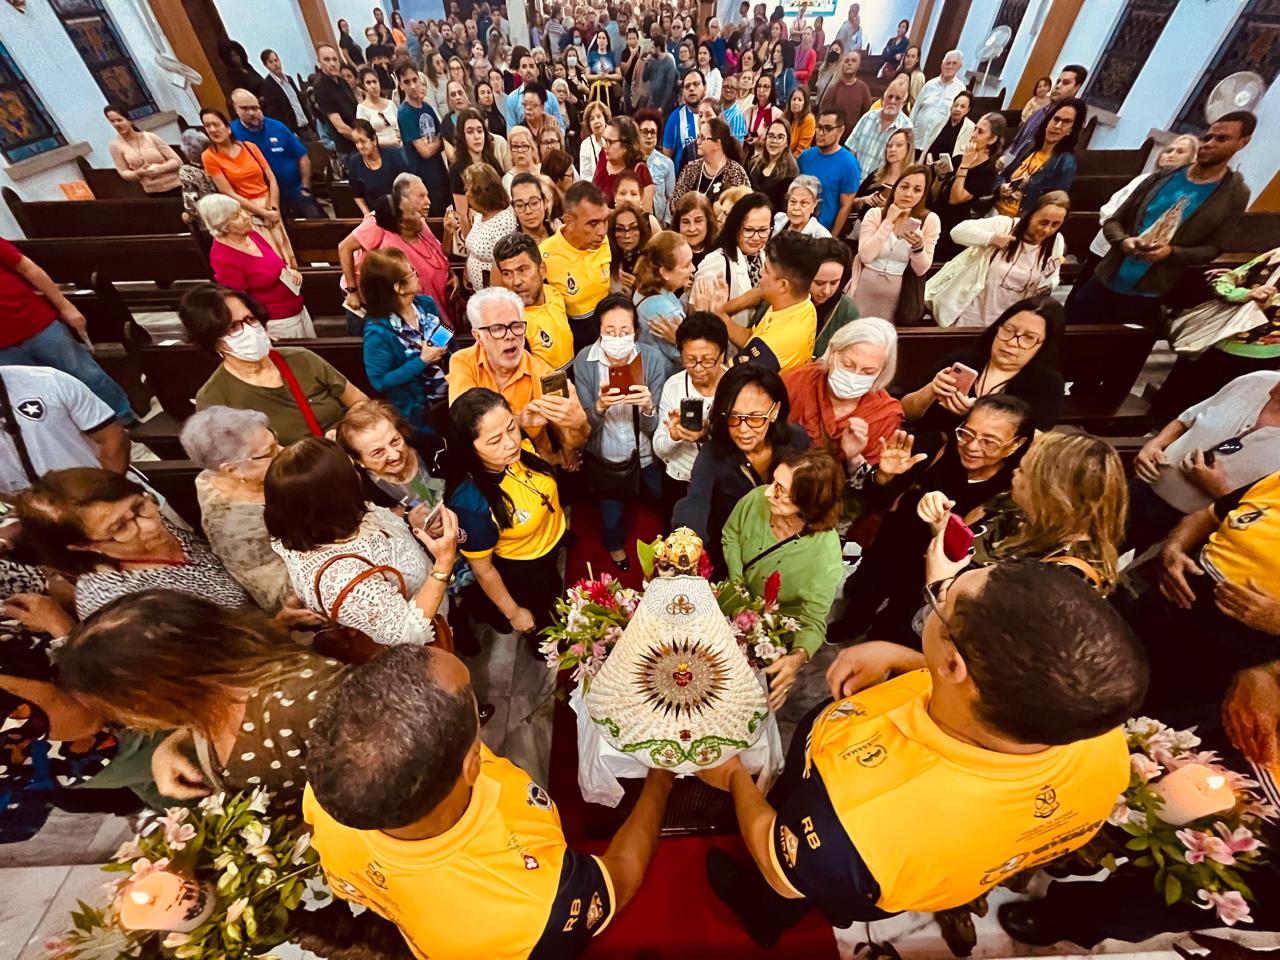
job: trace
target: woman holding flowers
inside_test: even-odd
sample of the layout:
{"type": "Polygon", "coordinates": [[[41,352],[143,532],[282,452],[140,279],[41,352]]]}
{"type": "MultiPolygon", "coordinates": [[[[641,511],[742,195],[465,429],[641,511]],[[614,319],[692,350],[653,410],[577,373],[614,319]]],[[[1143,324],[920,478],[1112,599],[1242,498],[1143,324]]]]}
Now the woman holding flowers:
{"type": "Polygon", "coordinates": [[[783,706],[800,671],[824,643],[827,618],[843,577],[841,546],[835,527],[840,515],[845,473],[833,457],[822,449],[786,452],[775,466],[772,482],[755,488],[738,502],[723,529],[723,551],[730,579],[742,579],[750,593],[776,599],[781,610],[801,623],[789,653],[773,661],[764,671],[770,678],[769,708],[775,711],[783,706]]]}

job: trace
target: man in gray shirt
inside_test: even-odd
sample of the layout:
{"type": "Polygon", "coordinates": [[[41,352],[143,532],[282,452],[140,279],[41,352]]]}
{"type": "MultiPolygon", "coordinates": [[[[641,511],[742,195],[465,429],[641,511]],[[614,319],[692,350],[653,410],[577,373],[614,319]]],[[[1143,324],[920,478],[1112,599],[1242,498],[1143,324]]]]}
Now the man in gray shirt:
{"type": "Polygon", "coordinates": [[[671,110],[674,105],[677,77],[677,69],[674,59],[667,50],[667,37],[656,27],[652,33],[653,49],[641,55],[645,59],[644,78],[647,87],[649,104],[665,112],[671,110]]]}

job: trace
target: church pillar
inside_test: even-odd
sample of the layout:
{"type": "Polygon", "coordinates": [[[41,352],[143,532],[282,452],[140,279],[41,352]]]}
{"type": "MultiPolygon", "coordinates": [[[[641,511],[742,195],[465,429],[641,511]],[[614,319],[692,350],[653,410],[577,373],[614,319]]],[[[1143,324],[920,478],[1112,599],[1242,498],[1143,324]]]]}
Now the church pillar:
{"type": "Polygon", "coordinates": [[[1008,103],[1011,108],[1020,106],[1033,96],[1036,79],[1051,74],[1085,0],[1054,0],[1044,19],[1040,30],[1019,80],[1008,103]]]}

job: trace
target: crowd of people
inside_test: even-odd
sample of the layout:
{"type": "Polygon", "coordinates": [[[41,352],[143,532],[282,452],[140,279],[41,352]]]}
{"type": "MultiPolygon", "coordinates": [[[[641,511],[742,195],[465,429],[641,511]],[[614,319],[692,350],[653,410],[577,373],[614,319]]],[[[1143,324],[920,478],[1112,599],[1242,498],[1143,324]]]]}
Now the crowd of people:
{"type": "Polygon", "coordinates": [[[543,785],[480,740],[491,711],[467,669],[504,638],[534,640],[551,623],[574,536],[598,538],[618,576],[631,570],[637,517],[697,532],[715,571],[761,593],[774,573],[798,626],[791,649],[767,671],[770,710],[780,711],[807,676],[835,698],[801,720],[784,773],[766,799],[737,760],[699,775],[732,795],[752,865],[712,856],[709,881],[759,943],[772,943],[814,906],[838,926],[906,910],[946,910],[1086,842],[1129,780],[1120,722],[1142,710],[1172,721],[1211,723],[1224,704],[1251,717],[1248,760],[1280,763],[1280,563],[1280,252],[1212,276],[1213,299],[1179,317],[1167,309],[1178,281],[1228,249],[1250,191],[1229,162],[1254,136],[1255,116],[1238,110],[1161,148],[1154,167],[1112,196],[1063,306],[1064,235],[1087,111],[1083,65],[1037,83],[1015,129],[1000,112],[974,116],[958,50],[929,78],[905,20],[884,43],[875,98],[861,65],[872,49],[855,2],[838,30],[744,2],[730,23],[657,0],[594,2],[529,10],[531,45],[515,44],[501,6],[453,2],[448,20],[410,22],[376,8],[361,45],[344,20],[300,88],[268,48],[259,75],[239,43],[223,51],[236,90],[183,135],[183,157],[109,105],[115,168],[151,196],[181,195],[215,278],[184,293],[178,313],[190,342],[218,359],[179,437],[197,475],[200,530],[189,530],[130,466],[128,397],[78,342],[86,320],[40,267],[0,239],[0,302],[8,319],[0,366],[7,628],[0,639],[0,709],[36,719],[0,762],[1,840],[33,837],[52,808],[127,809],[192,801],[214,789],[270,789],[276,809],[305,818],[336,891],[395,923],[420,956],[574,955],[635,895],[654,852],[672,777],[656,770],[603,856],[569,850],[543,785]],[[1112,442],[1064,426],[1066,330],[1080,324],[1142,324],[1180,351],[1154,406],[1164,425],[1138,451],[1130,478],[1112,442]],[[338,247],[347,333],[361,338],[370,396],[305,343],[317,335],[285,221],[329,216],[314,194],[308,141],[322,142],[364,216],[338,247]],[[901,327],[974,327],[974,339],[914,383],[898,379],[901,327]],[[852,778],[844,760],[891,736],[899,744],[873,780],[852,778]],[[1029,796],[1053,782],[1063,816],[1036,821],[1029,796]],[[825,644],[841,644],[823,682],[810,677],[825,644]],[[1044,827],[1035,857],[1019,856],[1020,833],[1044,827]],[[918,829],[908,838],[887,825],[906,816],[918,829]],[[24,750],[51,774],[34,778],[24,750]]]}

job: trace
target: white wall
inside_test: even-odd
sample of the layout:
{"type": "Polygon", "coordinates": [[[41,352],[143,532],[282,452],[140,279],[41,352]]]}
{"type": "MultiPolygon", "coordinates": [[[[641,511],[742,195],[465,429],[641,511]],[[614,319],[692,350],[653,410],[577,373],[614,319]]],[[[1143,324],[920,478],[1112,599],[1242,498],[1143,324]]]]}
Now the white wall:
{"type": "MultiPolygon", "coordinates": [[[[337,33],[336,23],[337,19],[345,19],[350,23],[352,35],[363,48],[367,44],[363,32],[365,28],[374,25],[372,10],[375,5],[389,10],[389,5],[378,3],[373,0],[325,0],[325,4],[330,16],[335,34],[337,33]]],[[[267,0],[273,4],[293,3],[293,0],[267,0]]],[[[388,24],[390,20],[389,14],[384,18],[388,24]]]]}
{"type": "MultiPolygon", "coordinates": [[[[0,37],[69,143],[87,142],[94,148],[87,158],[94,166],[109,167],[111,163],[107,147],[114,133],[101,114],[106,101],[47,2],[33,0],[21,14],[7,3],[0,3],[0,37]]],[[[153,64],[158,42],[165,53],[173,54],[146,6],[137,0],[114,0],[108,6],[124,42],[129,49],[159,110],[173,110],[194,121],[198,115],[199,105],[190,91],[172,85],[170,75],[153,64]],[[147,25],[155,26],[154,36],[147,25]]],[[[58,184],[80,179],[73,161],[15,183],[7,174],[7,163],[0,157],[0,185],[12,187],[25,199],[63,199],[58,184]]],[[[0,235],[11,237],[22,235],[6,206],[0,202],[0,235]]],[[[168,142],[176,142],[179,136],[176,124],[168,124],[154,131],[168,142]]]]}
{"type": "Polygon", "coordinates": [[[214,0],[229,38],[242,44],[246,49],[252,68],[261,75],[266,73],[259,56],[264,48],[274,49],[281,58],[284,69],[291,76],[299,74],[306,76],[314,69],[315,59],[313,45],[298,4],[291,0],[214,0]]]}

